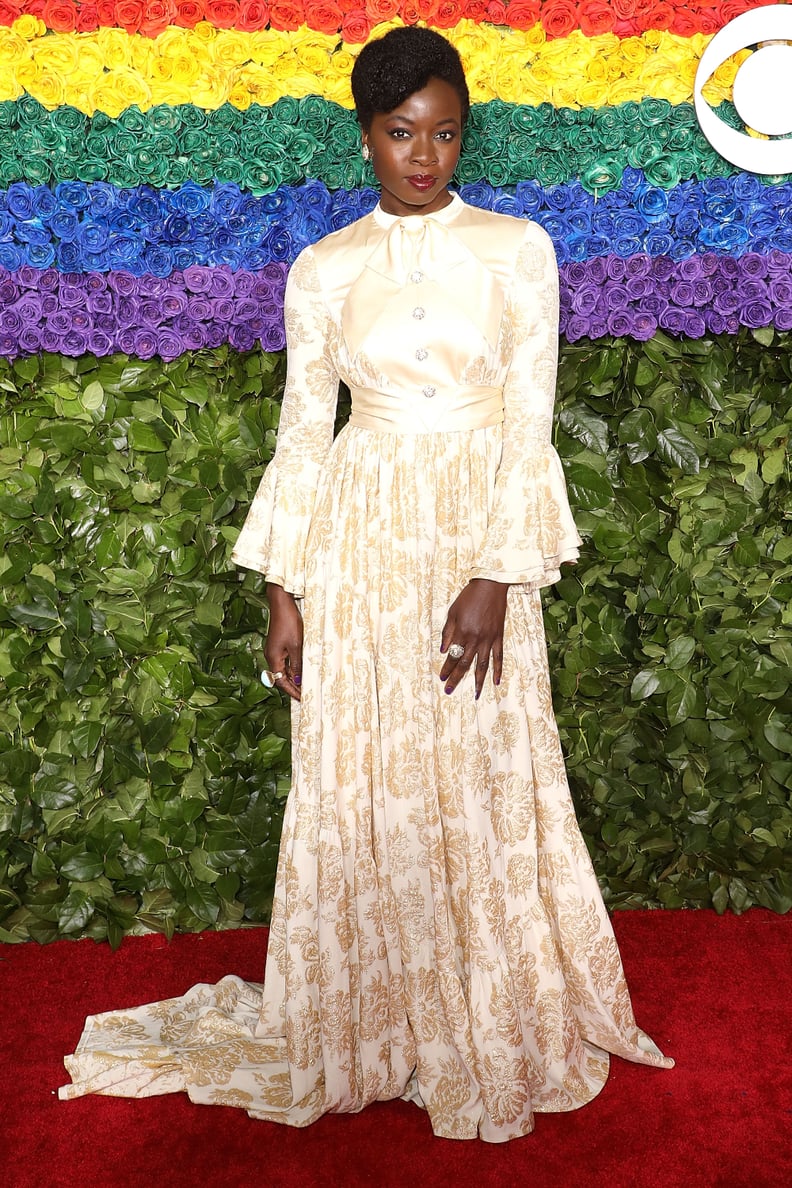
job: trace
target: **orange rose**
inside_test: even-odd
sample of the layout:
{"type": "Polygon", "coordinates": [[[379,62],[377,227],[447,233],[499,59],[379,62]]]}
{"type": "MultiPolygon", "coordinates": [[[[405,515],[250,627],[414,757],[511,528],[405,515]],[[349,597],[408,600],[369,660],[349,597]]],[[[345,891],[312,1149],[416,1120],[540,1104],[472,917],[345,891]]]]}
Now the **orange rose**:
{"type": "Polygon", "coordinates": [[[489,0],[487,7],[487,19],[490,23],[502,25],[507,24],[506,7],[502,0],[489,0]]]}
{"type": "Polygon", "coordinates": [[[77,25],[78,11],[72,0],[46,0],[42,13],[42,17],[48,28],[57,33],[66,33],[74,31],[77,25]]]}
{"type": "Polygon", "coordinates": [[[533,27],[540,18],[540,5],[538,0],[511,0],[506,11],[506,20],[510,27],[520,30],[525,30],[533,27]]]}
{"type": "Polygon", "coordinates": [[[586,36],[591,37],[610,32],[614,29],[615,19],[611,5],[605,0],[582,0],[579,10],[579,21],[581,30],[586,36]]]}
{"type": "Polygon", "coordinates": [[[390,21],[399,14],[399,5],[398,0],[365,0],[365,8],[366,14],[373,26],[390,21]]]}
{"type": "Polygon", "coordinates": [[[114,0],[97,0],[96,6],[97,18],[97,24],[101,27],[112,27],[116,26],[115,9],[116,5],[114,0]]]}
{"type": "Polygon", "coordinates": [[[652,6],[649,25],[650,28],[664,30],[670,29],[673,33],[687,37],[701,31],[701,18],[699,12],[694,15],[683,9],[674,9],[666,3],[660,3],[652,6]],[[666,23],[661,22],[667,17],[666,23]],[[658,21],[658,9],[660,12],[658,21]]]}
{"type": "Polygon", "coordinates": [[[401,10],[401,17],[405,24],[410,25],[416,24],[420,18],[418,12],[417,7],[414,0],[404,0],[401,10]]]}
{"type": "Polygon", "coordinates": [[[573,0],[551,0],[542,9],[541,22],[549,38],[560,38],[568,36],[578,25],[577,7],[573,0]]]}
{"type": "Polygon", "coordinates": [[[99,18],[98,9],[96,5],[92,3],[83,3],[78,10],[76,28],[76,32],[91,32],[96,30],[99,26],[99,18]]]}
{"type": "Polygon", "coordinates": [[[439,0],[437,6],[433,23],[439,28],[452,28],[461,20],[463,14],[461,0],[439,0]]]}
{"type": "Polygon", "coordinates": [[[206,20],[221,29],[229,29],[234,27],[239,15],[239,5],[238,0],[205,0],[205,6],[206,20]]]}
{"type": "Polygon", "coordinates": [[[293,31],[305,24],[305,14],[302,0],[273,0],[270,4],[270,24],[272,28],[279,30],[288,30],[293,31]]]}
{"type": "Polygon", "coordinates": [[[415,0],[415,4],[420,20],[427,22],[431,21],[436,10],[437,0],[415,0]]]}
{"type": "Polygon", "coordinates": [[[371,31],[371,24],[364,9],[358,8],[352,10],[344,15],[341,32],[344,40],[353,43],[361,43],[367,40],[371,31]]]}
{"type": "Polygon", "coordinates": [[[307,24],[313,29],[324,34],[329,35],[336,33],[341,29],[343,18],[343,11],[334,0],[306,0],[305,14],[307,24]]]}
{"type": "Polygon", "coordinates": [[[237,25],[238,30],[249,32],[262,30],[266,28],[269,22],[269,7],[265,0],[241,0],[237,25]]]}
{"type": "Polygon", "coordinates": [[[144,6],[141,0],[118,0],[115,6],[115,22],[129,34],[138,32],[144,16],[144,6]]]}
{"type": "Polygon", "coordinates": [[[174,24],[182,27],[193,28],[204,19],[204,13],[203,0],[175,0],[176,8],[176,14],[174,20],[174,24]]]}
{"type": "Polygon", "coordinates": [[[463,9],[465,18],[480,23],[486,19],[487,9],[487,0],[464,0],[463,9]]]}
{"type": "Polygon", "coordinates": [[[145,0],[144,14],[139,30],[145,35],[153,38],[169,26],[176,12],[174,0],[145,0]]]}

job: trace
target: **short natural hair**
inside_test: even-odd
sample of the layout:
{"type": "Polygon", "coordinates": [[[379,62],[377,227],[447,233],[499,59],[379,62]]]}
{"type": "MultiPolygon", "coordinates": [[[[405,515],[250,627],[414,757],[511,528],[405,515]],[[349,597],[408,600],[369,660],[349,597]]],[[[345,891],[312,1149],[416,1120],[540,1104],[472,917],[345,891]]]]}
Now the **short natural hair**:
{"type": "Polygon", "coordinates": [[[460,99],[462,124],[466,121],[470,106],[469,91],[458,52],[442,35],[430,29],[416,26],[406,26],[392,29],[384,37],[370,41],[362,49],[352,70],[351,83],[358,122],[364,131],[368,131],[374,115],[391,112],[436,77],[456,89],[460,99]]]}

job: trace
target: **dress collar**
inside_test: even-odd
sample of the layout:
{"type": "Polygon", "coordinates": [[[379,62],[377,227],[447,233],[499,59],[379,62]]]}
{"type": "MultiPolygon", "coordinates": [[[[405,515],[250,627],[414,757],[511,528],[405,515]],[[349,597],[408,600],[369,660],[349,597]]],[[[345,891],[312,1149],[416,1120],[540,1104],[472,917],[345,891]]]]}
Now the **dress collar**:
{"type": "Polygon", "coordinates": [[[382,210],[381,205],[377,204],[372,213],[375,221],[381,228],[388,229],[398,222],[403,222],[408,226],[420,224],[427,219],[432,219],[443,224],[447,224],[453,221],[461,212],[464,208],[465,204],[457,193],[453,193],[449,204],[439,210],[427,215],[419,215],[401,216],[388,213],[382,210]]]}

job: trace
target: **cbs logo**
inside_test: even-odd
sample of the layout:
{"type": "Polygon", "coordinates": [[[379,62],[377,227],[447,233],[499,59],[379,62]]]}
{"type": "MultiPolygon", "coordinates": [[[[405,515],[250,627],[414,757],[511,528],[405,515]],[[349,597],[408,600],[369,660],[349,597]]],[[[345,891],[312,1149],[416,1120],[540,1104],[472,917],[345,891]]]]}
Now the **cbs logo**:
{"type": "Polygon", "coordinates": [[[759,140],[725,124],[702,97],[702,89],[715,70],[733,54],[742,49],[759,46],[738,69],[733,86],[733,103],[744,123],[755,131],[770,136],[786,136],[792,129],[792,6],[778,4],[745,13],[735,18],[712,38],[700,60],[694,83],[694,104],[700,127],[713,148],[728,161],[746,171],[769,175],[777,175],[792,172],[792,140],[759,140]]]}

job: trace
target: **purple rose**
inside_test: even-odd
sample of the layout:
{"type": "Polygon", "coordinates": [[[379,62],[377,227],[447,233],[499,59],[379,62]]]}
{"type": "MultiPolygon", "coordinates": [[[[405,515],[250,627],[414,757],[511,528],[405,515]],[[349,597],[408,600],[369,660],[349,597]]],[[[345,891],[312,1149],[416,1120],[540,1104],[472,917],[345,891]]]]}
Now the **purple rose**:
{"type": "Polygon", "coordinates": [[[18,353],[18,341],[16,335],[12,333],[8,333],[4,331],[0,331],[0,356],[4,356],[10,358],[14,358],[18,353]]]}
{"type": "Polygon", "coordinates": [[[708,306],[711,301],[713,296],[712,284],[707,279],[701,279],[693,284],[693,303],[695,307],[708,306]]]}
{"type": "Polygon", "coordinates": [[[182,340],[179,335],[172,330],[166,327],[159,330],[157,334],[157,353],[163,360],[168,361],[179,357],[184,351],[184,345],[182,340]]]}
{"type": "Polygon", "coordinates": [[[213,310],[212,303],[204,297],[190,296],[187,302],[187,312],[189,317],[199,322],[210,322],[213,315],[213,310]]]}
{"type": "Polygon", "coordinates": [[[699,313],[686,311],[684,326],[684,333],[687,337],[694,338],[698,338],[703,337],[706,332],[706,325],[704,320],[699,313]]]}
{"type": "Polygon", "coordinates": [[[97,356],[103,356],[112,353],[113,349],[113,343],[109,335],[100,329],[95,328],[89,332],[87,341],[88,349],[91,353],[97,356]]]}
{"type": "Polygon", "coordinates": [[[86,291],[90,294],[106,292],[108,286],[106,277],[101,272],[92,272],[85,275],[84,280],[86,291]]]}
{"type": "Polygon", "coordinates": [[[627,308],[630,303],[629,295],[625,286],[614,282],[610,282],[605,285],[601,291],[602,297],[602,305],[610,312],[627,308]]]}
{"type": "Polygon", "coordinates": [[[713,304],[714,308],[719,314],[726,315],[735,313],[739,307],[740,303],[739,297],[734,288],[730,287],[714,294],[713,304]]]}
{"type": "Polygon", "coordinates": [[[67,308],[79,307],[83,305],[85,301],[85,294],[81,287],[75,285],[63,284],[60,289],[59,295],[61,306],[67,308]]]}
{"type": "Polygon", "coordinates": [[[141,301],[138,308],[140,326],[148,328],[155,328],[159,326],[162,320],[162,314],[160,304],[156,300],[151,299],[141,301]]]}
{"type": "Polygon", "coordinates": [[[41,328],[40,339],[40,346],[43,351],[51,353],[55,353],[59,352],[62,335],[48,326],[41,328]]]}
{"type": "Polygon", "coordinates": [[[187,299],[184,294],[176,291],[171,291],[163,296],[161,305],[163,314],[166,318],[172,318],[177,317],[184,312],[187,307],[187,299]]]}
{"type": "Polygon", "coordinates": [[[700,257],[696,256],[692,256],[683,260],[679,263],[677,271],[680,278],[686,281],[693,281],[698,279],[702,273],[702,261],[700,257]]]}
{"type": "Polygon", "coordinates": [[[644,253],[638,253],[625,260],[625,275],[629,278],[645,278],[652,274],[652,262],[649,256],[644,253]]]}
{"type": "Polygon", "coordinates": [[[653,259],[652,266],[652,273],[660,281],[668,280],[674,273],[674,262],[667,256],[660,256],[653,259]]]}
{"type": "Polygon", "coordinates": [[[572,298],[572,308],[575,313],[579,315],[586,316],[592,313],[595,309],[599,300],[599,289],[592,286],[578,288],[572,298]]]}
{"type": "Polygon", "coordinates": [[[121,297],[128,297],[136,293],[138,288],[138,279],[131,273],[124,271],[116,271],[108,274],[108,286],[121,297]]]}
{"type": "Polygon", "coordinates": [[[736,279],[740,273],[739,261],[733,257],[727,256],[719,258],[719,269],[722,275],[730,279],[736,279]]]}
{"type": "MultiPolygon", "coordinates": [[[[766,259],[768,270],[768,275],[773,276],[789,276],[792,271],[792,257],[788,254],[773,248],[767,255],[766,259]]],[[[21,269],[19,275],[21,283],[21,269]]]]}
{"type": "Polygon", "coordinates": [[[37,353],[41,348],[41,331],[39,327],[29,326],[24,327],[20,333],[19,338],[19,349],[25,353],[37,353]]]}
{"type": "Polygon", "coordinates": [[[743,325],[755,328],[772,324],[773,318],[772,310],[767,300],[751,299],[740,305],[739,314],[740,320],[743,325]]]}
{"type": "Polygon", "coordinates": [[[655,317],[643,308],[635,312],[631,331],[632,337],[639,341],[647,341],[653,337],[657,332],[657,321],[655,317]]]}
{"type": "Polygon", "coordinates": [[[226,327],[219,323],[213,322],[206,325],[206,346],[212,350],[224,344],[226,340],[226,327]]]}
{"type": "Polygon", "coordinates": [[[258,304],[254,299],[246,298],[241,300],[237,300],[233,313],[232,318],[233,323],[239,325],[248,323],[255,315],[258,309],[258,304]]]}
{"type": "Polygon", "coordinates": [[[140,295],[146,298],[159,298],[169,291],[170,285],[170,268],[166,276],[155,275],[150,273],[143,274],[138,283],[138,291],[140,295]]]}
{"type": "Polygon", "coordinates": [[[685,311],[669,305],[660,315],[659,320],[660,326],[673,334],[678,335],[685,333],[686,317],[685,311]]]}
{"type": "Polygon", "coordinates": [[[137,331],[134,335],[134,340],[133,353],[140,358],[145,360],[153,357],[157,352],[157,345],[158,345],[156,332],[148,328],[144,328],[137,331]]]}
{"type": "Polygon", "coordinates": [[[38,273],[38,289],[45,292],[56,292],[60,286],[61,275],[56,269],[48,269],[38,273]]]}
{"type": "Polygon", "coordinates": [[[135,338],[136,332],[133,328],[127,327],[120,331],[117,338],[118,346],[119,350],[128,355],[133,355],[135,352],[135,338]]]}
{"type": "Polygon", "coordinates": [[[237,296],[242,297],[247,297],[251,295],[254,289],[255,283],[255,279],[249,272],[239,271],[235,275],[235,288],[237,296]]]}
{"type": "Polygon", "coordinates": [[[211,270],[211,282],[210,291],[213,296],[219,298],[228,298],[232,296],[234,292],[234,275],[227,267],[216,267],[211,270]]]}
{"type": "Polygon", "coordinates": [[[652,289],[651,281],[642,277],[635,277],[627,280],[625,288],[628,296],[631,301],[638,301],[651,293],[652,289]]]}
{"type": "Polygon", "coordinates": [[[50,315],[47,321],[48,328],[58,335],[65,335],[71,327],[71,319],[69,315],[61,311],[57,311],[50,315]]]}
{"type": "Polygon", "coordinates": [[[778,310],[775,317],[775,324],[779,330],[788,330],[792,329],[792,306],[778,310]]]}
{"type": "Polygon", "coordinates": [[[19,297],[19,287],[9,278],[0,281],[0,306],[7,306],[16,302],[19,297]]]}
{"type": "Polygon", "coordinates": [[[687,281],[677,281],[671,285],[671,297],[677,306],[691,306],[694,301],[694,288],[693,284],[687,281]]]}
{"type": "Polygon", "coordinates": [[[89,294],[86,301],[86,306],[90,313],[94,314],[99,313],[108,313],[112,311],[113,307],[113,301],[110,293],[100,291],[89,294]]]}
{"type": "Polygon", "coordinates": [[[768,268],[767,263],[764,257],[753,252],[749,252],[742,256],[739,262],[741,272],[747,277],[754,279],[760,279],[766,277],[768,272],[768,268]]]}
{"type": "Polygon", "coordinates": [[[198,265],[193,265],[184,270],[183,275],[185,285],[188,291],[192,293],[208,293],[211,287],[211,274],[212,270],[206,267],[198,265]]]}
{"type": "Polygon", "coordinates": [[[771,280],[768,285],[768,295],[775,305],[780,306],[792,306],[792,280],[771,280]]]}
{"type": "Polygon", "coordinates": [[[621,280],[625,274],[625,263],[624,259],[613,255],[606,256],[606,264],[607,274],[610,279],[617,280],[621,280]]]}
{"type": "Polygon", "coordinates": [[[245,351],[252,350],[255,346],[257,338],[249,326],[235,324],[230,326],[229,335],[229,342],[234,349],[241,351],[245,351]]]}
{"type": "Polygon", "coordinates": [[[570,288],[575,288],[584,283],[588,280],[588,270],[584,264],[575,262],[567,265],[565,269],[565,275],[567,283],[570,288]]]}
{"type": "Polygon", "coordinates": [[[48,317],[59,309],[59,303],[57,295],[53,293],[47,293],[40,297],[40,309],[42,317],[48,317]]]}
{"type": "Polygon", "coordinates": [[[235,303],[231,300],[223,299],[219,299],[214,302],[213,320],[222,324],[230,324],[233,320],[235,309],[235,303]]]}
{"type": "Polygon", "coordinates": [[[139,304],[136,298],[122,298],[117,302],[116,309],[117,322],[120,328],[124,329],[137,326],[139,319],[138,306],[139,304]]]}
{"type": "Polygon", "coordinates": [[[266,351],[278,351],[284,348],[285,344],[285,336],[283,327],[281,322],[273,323],[262,333],[261,338],[262,348],[266,351]]]}
{"type": "Polygon", "coordinates": [[[41,276],[41,272],[29,265],[25,264],[18,271],[16,275],[18,283],[25,288],[38,288],[41,276]]]}
{"type": "Polygon", "coordinates": [[[87,338],[85,332],[73,326],[62,338],[60,350],[64,354],[68,356],[77,357],[85,355],[87,347],[87,338]]]}
{"type": "Polygon", "coordinates": [[[633,312],[625,309],[616,309],[609,314],[607,322],[608,332],[616,337],[623,337],[627,336],[631,333],[634,319],[633,312]]]}
{"type": "Polygon", "coordinates": [[[589,323],[588,319],[573,314],[562,327],[562,331],[570,342],[574,342],[587,335],[589,331],[589,323]]]}

